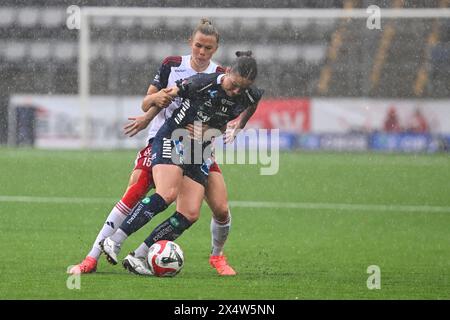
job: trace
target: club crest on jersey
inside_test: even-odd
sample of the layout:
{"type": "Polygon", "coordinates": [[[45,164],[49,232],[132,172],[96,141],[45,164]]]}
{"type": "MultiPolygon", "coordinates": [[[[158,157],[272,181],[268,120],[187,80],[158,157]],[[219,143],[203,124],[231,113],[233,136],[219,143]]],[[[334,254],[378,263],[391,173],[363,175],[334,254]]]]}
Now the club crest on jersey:
{"type": "Polygon", "coordinates": [[[209,121],[211,117],[203,112],[202,111],[198,111],[197,113],[197,117],[203,122],[205,122],[209,121]]]}
{"type": "Polygon", "coordinates": [[[216,90],[210,90],[209,93],[210,97],[213,98],[217,97],[218,93],[218,91],[216,90]]]}

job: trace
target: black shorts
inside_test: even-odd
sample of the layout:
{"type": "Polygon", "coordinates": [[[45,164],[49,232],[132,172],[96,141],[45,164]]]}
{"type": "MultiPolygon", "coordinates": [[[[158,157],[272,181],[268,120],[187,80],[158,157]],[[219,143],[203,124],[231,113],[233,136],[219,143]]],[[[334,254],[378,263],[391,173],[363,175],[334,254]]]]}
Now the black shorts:
{"type": "Polygon", "coordinates": [[[151,159],[153,167],[159,164],[163,164],[178,165],[183,170],[183,174],[206,188],[208,179],[209,171],[214,162],[211,156],[205,160],[201,157],[194,158],[194,149],[193,144],[188,142],[187,145],[178,140],[171,140],[167,138],[162,139],[154,139],[152,146],[152,154],[151,159]],[[190,153],[192,157],[186,158],[186,153],[190,153]]]}
{"type": "Polygon", "coordinates": [[[207,187],[208,177],[208,172],[206,172],[202,169],[203,165],[193,164],[189,164],[185,165],[182,165],[183,173],[183,175],[188,177],[194,181],[200,184],[204,187],[206,188],[207,187]]]}

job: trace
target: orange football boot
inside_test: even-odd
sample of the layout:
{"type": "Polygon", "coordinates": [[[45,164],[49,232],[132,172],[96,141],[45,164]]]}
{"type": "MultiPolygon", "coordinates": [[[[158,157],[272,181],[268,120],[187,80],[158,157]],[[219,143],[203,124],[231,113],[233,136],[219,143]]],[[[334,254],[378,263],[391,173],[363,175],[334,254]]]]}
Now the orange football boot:
{"type": "Polygon", "coordinates": [[[70,269],[69,273],[71,274],[75,274],[90,273],[96,272],[97,262],[97,260],[92,257],[88,256],[80,263],[81,264],[76,265],[70,269]]]}
{"type": "Polygon", "coordinates": [[[236,273],[234,269],[228,264],[225,256],[224,255],[221,255],[217,256],[210,256],[209,261],[210,265],[217,270],[218,274],[222,276],[232,276],[236,275],[236,273]]]}

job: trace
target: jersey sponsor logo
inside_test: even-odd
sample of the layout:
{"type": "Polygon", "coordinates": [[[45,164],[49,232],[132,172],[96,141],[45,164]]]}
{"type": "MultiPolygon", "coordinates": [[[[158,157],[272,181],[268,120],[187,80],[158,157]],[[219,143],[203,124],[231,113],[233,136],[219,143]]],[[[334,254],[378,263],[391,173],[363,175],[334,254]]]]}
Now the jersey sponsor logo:
{"type": "Polygon", "coordinates": [[[174,119],[175,122],[179,125],[186,115],[186,111],[190,108],[190,103],[189,99],[184,99],[181,105],[182,105],[181,109],[179,110],[174,119]]]}
{"type": "Polygon", "coordinates": [[[221,99],[221,103],[222,105],[233,106],[235,103],[232,101],[228,100],[224,98],[221,99]]]}
{"type": "Polygon", "coordinates": [[[170,224],[174,227],[175,227],[175,228],[179,226],[179,222],[175,217],[171,217],[169,220],[170,224]]]}
{"type": "Polygon", "coordinates": [[[206,122],[210,120],[211,118],[211,117],[202,111],[198,111],[200,112],[197,112],[197,116],[202,122],[206,122]]]}
{"type": "Polygon", "coordinates": [[[186,72],[186,69],[175,69],[174,71],[179,73],[186,72]]]}

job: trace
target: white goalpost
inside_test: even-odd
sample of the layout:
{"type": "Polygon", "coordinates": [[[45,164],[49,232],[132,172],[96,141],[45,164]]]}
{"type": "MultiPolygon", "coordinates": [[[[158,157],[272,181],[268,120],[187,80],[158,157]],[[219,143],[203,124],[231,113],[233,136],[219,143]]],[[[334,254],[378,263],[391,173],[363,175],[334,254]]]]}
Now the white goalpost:
{"type": "Polygon", "coordinates": [[[350,18],[366,20],[380,18],[382,22],[386,19],[445,18],[450,18],[450,9],[383,9],[376,11],[372,6],[367,9],[283,9],[223,8],[213,9],[191,8],[152,8],[96,7],[82,7],[80,13],[79,48],[78,83],[78,90],[81,115],[82,148],[89,148],[90,144],[88,135],[89,105],[91,83],[90,82],[90,58],[92,41],[91,36],[91,20],[96,17],[117,17],[160,19],[179,19],[208,17],[214,19],[239,19],[243,21],[253,19],[286,21],[314,19],[339,19],[350,18]]]}

